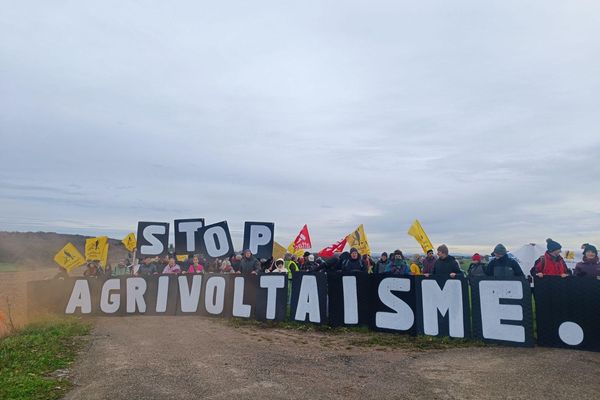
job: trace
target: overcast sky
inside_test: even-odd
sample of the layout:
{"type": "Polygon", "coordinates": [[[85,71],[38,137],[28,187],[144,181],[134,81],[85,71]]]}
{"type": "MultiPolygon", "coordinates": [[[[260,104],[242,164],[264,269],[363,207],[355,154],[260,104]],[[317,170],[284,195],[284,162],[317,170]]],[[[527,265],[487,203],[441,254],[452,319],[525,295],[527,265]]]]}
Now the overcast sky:
{"type": "Polygon", "coordinates": [[[276,227],[276,240],[287,246],[305,222],[309,227],[315,251],[338,240],[363,222],[373,250],[417,250],[416,242],[405,233],[414,219],[418,217],[435,245],[447,243],[453,252],[488,252],[500,241],[512,248],[551,237],[573,250],[586,240],[600,245],[600,3],[596,1],[317,1],[130,2],[126,1],[79,2],[20,1],[3,4],[0,19],[0,230],[103,234],[119,238],[136,229],[138,220],[171,222],[178,218],[206,217],[207,224],[227,219],[238,251],[244,221],[273,221],[276,227]]]}

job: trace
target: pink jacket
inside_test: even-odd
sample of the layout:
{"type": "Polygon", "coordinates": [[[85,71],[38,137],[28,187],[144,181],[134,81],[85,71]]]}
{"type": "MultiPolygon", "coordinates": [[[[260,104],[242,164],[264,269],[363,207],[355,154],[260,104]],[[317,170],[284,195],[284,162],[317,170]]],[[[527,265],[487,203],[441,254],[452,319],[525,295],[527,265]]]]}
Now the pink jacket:
{"type": "Polygon", "coordinates": [[[187,272],[190,273],[204,272],[203,271],[203,266],[200,264],[195,268],[193,264],[191,265],[190,265],[187,272]]]}

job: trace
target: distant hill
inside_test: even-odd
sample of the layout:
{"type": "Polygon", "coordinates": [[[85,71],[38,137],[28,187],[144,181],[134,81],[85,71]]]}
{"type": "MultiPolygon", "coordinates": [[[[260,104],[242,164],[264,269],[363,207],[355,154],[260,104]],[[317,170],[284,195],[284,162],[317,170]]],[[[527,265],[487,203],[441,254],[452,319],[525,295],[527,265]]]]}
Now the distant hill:
{"type": "MultiPolygon", "coordinates": [[[[69,242],[73,243],[83,255],[85,240],[91,236],[62,234],[51,232],[0,232],[0,263],[11,263],[34,268],[37,267],[49,267],[56,266],[53,260],[54,255],[65,245],[69,242]]],[[[113,264],[124,258],[129,254],[120,241],[116,239],[109,239],[109,262],[113,264]]]]}

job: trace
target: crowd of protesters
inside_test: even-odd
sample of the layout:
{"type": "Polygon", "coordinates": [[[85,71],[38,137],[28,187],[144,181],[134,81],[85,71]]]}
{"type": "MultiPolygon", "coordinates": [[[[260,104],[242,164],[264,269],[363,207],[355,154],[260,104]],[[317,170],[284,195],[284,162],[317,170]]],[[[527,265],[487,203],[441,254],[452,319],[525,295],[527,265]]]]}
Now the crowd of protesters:
{"type": "MultiPolygon", "coordinates": [[[[102,269],[97,262],[87,262],[83,276],[90,277],[148,276],[163,274],[229,273],[253,274],[262,273],[287,273],[291,280],[292,273],[300,271],[317,272],[364,272],[372,274],[442,276],[453,278],[465,275],[457,259],[450,254],[447,245],[439,245],[436,256],[433,250],[429,250],[424,257],[417,254],[410,259],[406,259],[402,251],[383,252],[376,261],[368,254],[361,255],[356,248],[325,259],[306,251],[301,257],[288,253],[280,259],[259,259],[248,249],[230,258],[209,260],[199,254],[195,255],[179,264],[175,255],[171,254],[163,257],[144,257],[140,263],[131,263],[126,258],[113,267],[109,265],[102,269]]],[[[566,277],[571,275],[600,278],[600,264],[596,247],[589,244],[583,244],[583,258],[571,272],[561,255],[561,244],[551,239],[547,239],[547,251],[535,263],[529,272],[532,277],[557,276],[566,277]]],[[[484,276],[501,277],[525,277],[523,271],[517,260],[512,256],[503,244],[497,244],[488,258],[475,253],[472,257],[472,261],[465,273],[469,280],[484,276]],[[486,265],[485,258],[489,260],[486,265]]],[[[62,269],[56,278],[64,278],[69,275],[62,269]]]]}

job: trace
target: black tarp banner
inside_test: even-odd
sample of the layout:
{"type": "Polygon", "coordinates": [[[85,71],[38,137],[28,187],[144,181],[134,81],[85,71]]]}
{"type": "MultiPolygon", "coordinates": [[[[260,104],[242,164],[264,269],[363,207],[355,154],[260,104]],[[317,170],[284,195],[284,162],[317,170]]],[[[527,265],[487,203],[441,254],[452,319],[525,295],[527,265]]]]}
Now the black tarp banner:
{"type": "Polygon", "coordinates": [[[383,274],[374,274],[371,279],[372,285],[372,296],[373,306],[371,314],[370,323],[371,329],[386,332],[407,333],[413,335],[416,333],[415,315],[416,301],[415,281],[414,276],[403,276],[383,274]]]}
{"type": "Polygon", "coordinates": [[[152,257],[167,254],[168,250],[169,228],[169,223],[157,222],[146,222],[140,221],[138,223],[137,238],[137,250],[138,256],[148,256],[152,257]]]}
{"type": "Polygon", "coordinates": [[[328,308],[329,324],[334,327],[341,326],[348,326],[369,325],[371,312],[373,306],[372,283],[367,272],[339,273],[341,272],[327,272],[328,308]]]}
{"type": "Polygon", "coordinates": [[[204,315],[204,309],[202,304],[203,300],[205,279],[207,277],[203,274],[188,274],[177,276],[177,303],[176,315],[204,315]]]}
{"type": "Polygon", "coordinates": [[[541,346],[571,348],[596,351],[600,351],[600,313],[597,308],[600,303],[600,281],[592,278],[582,277],[570,277],[564,278],[552,276],[545,276],[541,278],[535,277],[534,282],[534,290],[536,309],[537,335],[537,343],[541,346]]]}
{"type": "Polygon", "coordinates": [[[260,321],[272,320],[273,321],[282,321],[286,319],[288,298],[288,273],[268,273],[258,275],[258,285],[256,289],[256,297],[255,318],[260,321]]]}
{"type": "MultiPolygon", "coordinates": [[[[146,304],[146,308],[145,315],[175,315],[177,310],[178,292],[177,276],[173,275],[155,275],[146,278],[147,284],[147,289],[144,297],[146,304]]],[[[131,286],[124,283],[131,278],[121,277],[122,287],[128,288],[131,286]]],[[[122,304],[126,304],[127,290],[122,291],[122,304]]]]}
{"type": "Polygon", "coordinates": [[[225,258],[230,258],[234,253],[234,249],[227,221],[223,221],[221,222],[205,226],[197,231],[196,239],[197,241],[196,248],[200,248],[200,253],[204,254],[208,259],[225,258]]]}
{"type": "Polygon", "coordinates": [[[217,317],[227,317],[231,316],[233,300],[232,291],[233,275],[211,274],[205,274],[202,288],[202,292],[200,302],[200,313],[203,315],[217,317]]]}
{"type": "MultiPolygon", "coordinates": [[[[64,282],[71,282],[71,291],[69,295],[67,295],[67,302],[64,310],[65,314],[74,315],[96,315],[100,314],[100,297],[104,280],[96,278],[89,278],[85,279],[69,279],[64,282]]],[[[120,295],[118,300],[120,303],[120,295]]]]}
{"type": "Polygon", "coordinates": [[[274,242],[274,223],[270,222],[245,222],[243,241],[243,250],[248,249],[259,259],[268,259],[272,257],[274,242]]]}
{"type": "Polygon", "coordinates": [[[462,277],[451,278],[443,276],[435,276],[429,277],[415,276],[417,313],[417,331],[418,335],[439,336],[446,336],[458,338],[465,338],[470,337],[470,319],[469,294],[467,280],[462,277]]]}
{"type": "Polygon", "coordinates": [[[517,277],[509,278],[478,277],[471,280],[472,317],[473,337],[488,343],[516,346],[530,346],[534,345],[531,293],[529,283],[526,279],[517,277]]]}
{"type": "MultiPolygon", "coordinates": [[[[156,275],[147,277],[73,278],[28,282],[28,315],[46,314],[121,316],[130,315],[201,315],[281,321],[287,319],[300,322],[338,326],[354,326],[367,323],[371,329],[389,332],[457,337],[469,337],[469,323],[472,322],[472,336],[485,342],[515,346],[530,346],[534,344],[531,292],[527,281],[519,278],[479,278],[472,281],[470,299],[465,279],[429,278],[383,274],[299,272],[292,274],[291,314],[287,314],[289,281],[286,274],[212,274],[156,275]]],[[[600,301],[600,281],[589,278],[544,276],[535,280],[535,300],[537,321],[537,344],[547,346],[600,351],[600,323],[596,306],[600,301]]]]}
{"type": "Polygon", "coordinates": [[[197,242],[196,238],[198,230],[205,226],[205,222],[204,218],[195,218],[191,219],[184,219],[174,220],[175,254],[182,255],[186,254],[191,255],[199,252],[199,248],[197,248],[197,242]]]}
{"type": "Polygon", "coordinates": [[[177,315],[198,315],[227,317],[231,315],[233,300],[233,275],[209,274],[188,274],[177,276],[178,289],[177,304],[177,315]]]}
{"type": "Polygon", "coordinates": [[[289,319],[299,322],[310,322],[316,324],[323,324],[327,322],[327,278],[325,273],[321,272],[297,272],[292,274],[291,314],[289,319]]]}

